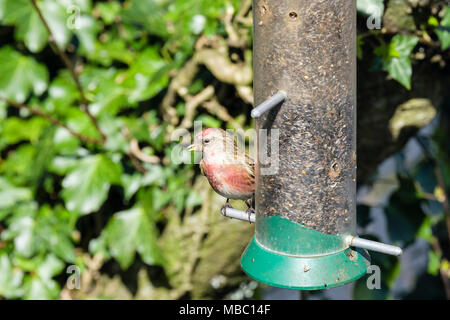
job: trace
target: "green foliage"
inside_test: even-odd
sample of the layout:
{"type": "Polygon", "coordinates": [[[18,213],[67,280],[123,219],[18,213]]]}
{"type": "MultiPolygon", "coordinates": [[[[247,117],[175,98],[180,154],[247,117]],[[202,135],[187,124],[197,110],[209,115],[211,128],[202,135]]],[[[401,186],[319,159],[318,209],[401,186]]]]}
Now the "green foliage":
{"type": "Polygon", "coordinates": [[[134,259],[135,252],[139,253],[140,256],[144,262],[150,265],[157,264],[162,264],[164,260],[162,253],[156,244],[157,238],[157,231],[153,222],[142,207],[137,207],[129,210],[116,213],[104,230],[101,236],[112,257],[118,260],[122,268],[126,269],[130,266],[134,259]]]}
{"type": "MultiPolygon", "coordinates": [[[[16,40],[23,41],[26,47],[32,52],[40,52],[48,42],[48,33],[38,14],[29,0],[0,0],[0,23],[7,25],[12,25],[16,26],[15,33],[16,40]]],[[[70,8],[76,8],[77,12],[81,9],[84,13],[90,9],[89,1],[78,1],[74,0],[62,1],[43,0],[38,3],[58,45],[64,48],[68,43],[74,32],[77,35],[85,48],[91,48],[92,36],[89,36],[95,22],[92,18],[86,15],[82,15],[82,25],[76,30],[68,27],[68,25],[73,19],[70,14],[70,8]]]]}
{"type": "MultiPolygon", "coordinates": [[[[252,127],[248,118],[251,96],[250,79],[247,84],[220,81],[214,63],[193,65],[195,54],[203,49],[215,50],[238,70],[247,68],[251,51],[251,14],[245,1],[151,0],[100,1],[88,0],[36,0],[52,34],[51,38],[31,0],[0,0],[0,298],[57,299],[66,294],[67,266],[76,265],[98,290],[71,291],[72,298],[99,298],[101,284],[107,274],[129,275],[137,270],[160,270],[163,275],[148,287],[156,288],[150,297],[180,298],[190,293],[200,277],[206,288],[195,288],[196,292],[211,292],[209,277],[227,274],[230,288],[236,287],[243,277],[228,265],[236,267],[238,256],[231,245],[224,242],[227,250],[217,250],[229,230],[236,242],[245,238],[247,229],[231,222],[230,230],[214,223],[207,214],[218,206],[193,165],[173,163],[172,152],[176,149],[171,137],[177,128],[193,129],[191,122],[198,120],[206,127],[252,127]],[[198,260],[225,252],[236,261],[222,261],[218,270],[198,260]],[[192,109],[192,102],[208,87],[214,87],[214,95],[192,109]],[[73,70],[65,64],[52,39],[69,60],[73,70]],[[198,265],[206,265],[198,276],[194,274],[198,265]]],[[[401,174],[401,186],[392,196],[386,210],[390,236],[393,241],[407,245],[419,237],[431,243],[436,239],[432,229],[443,221],[442,192],[435,179],[430,179],[430,166],[422,163],[408,178],[401,174]]],[[[419,36],[370,31],[358,36],[358,56],[359,60],[375,59],[375,72],[385,72],[409,90],[419,36]]],[[[362,281],[356,283],[355,298],[387,298],[400,269],[399,260],[375,256],[386,276],[381,291],[367,292],[362,281]]],[[[447,6],[443,16],[426,16],[426,31],[440,41],[440,49],[445,50],[450,46],[450,11],[447,6]]],[[[362,17],[382,16],[385,4],[379,0],[360,0],[357,7],[362,17]]],[[[430,255],[429,273],[437,275],[444,257],[433,251],[430,255]]],[[[448,185],[450,167],[441,159],[443,171],[448,185]]]]}
{"type": "Polygon", "coordinates": [[[436,33],[439,38],[440,42],[441,42],[442,50],[445,50],[450,47],[450,6],[446,6],[444,10],[444,15],[440,23],[440,26],[436,28],[436,33]]]}
{"type": "Polygon", "coordinates": [[[24,102],[31,92],[38,96],[42,94],[47,89],[48,83],[48,72],[45,66],[37,62],[31,57],[25,56],[19,53],[9,46],[0,47],[0,61],[5,61],[9,62],[0,64],[0,94],[5,97],[10,98],[18,102],[24,102]]]}
{"type": "Polygon", "coordinates": [[[13,206],[18,202],[23,201],[30,200],[32,195],[29,189],[21,187],[17,187],[10,183],[6,179],[2,178],[0,180],[0,209],[5,209],[9,208],[13,206]]]}
{"type": "Polygon", "coordinates": [[[382,68],[386,71],[396,80],[408,89],[411,89],[411,81],[412,69],[410,55],[412,51],[418,42],[418,38],[413,36],[395,35],[389,44],[384,44],[374,50],[374,53],[382,59],[382,68]]]}
{"type": "Polygon", "coordinates": [[[98,210],[105,200],[111,184],[120,182],[121,167],[102,154],[86,157],[79,161],[67,174],[62,183],[63,191],[61,195],[65,202],[66,207],[71,211],[87,214],[98,210]]]}
{"type": "MultiPolygon", "coordinates": [[[[166,135],[166,125],[157,109],[158,101],[153,99],[169,86],[169,72],[183,63],[193,53],[195,40],[202,34],[223,34],[221,18],[229,2],[219,0],[212,3],[193,1],[115,1],[107,2],[38,0],[37,4],[46,20],[58,47],[68,53],[75,66],[81,64],[70,56],[71,51],[84,60],[79,78],[83,93],[79,90],[70,69],[60,63],[53,65],[53,61],[60,59],[57,51],[43,50],[55,48],[50,42],[49,34],[37,11],[29,0],[0,0],[0,25],[9,26],[14,32],[14,42],[0,46],[0,60],[7,62],[0,65],[0,97],[19,103],[26,103],[50,115],[47,119],[25,109],[10,115],[4,100],[0,100],[5,120],[0,123],[0,150],[7,150],[0,164],[0,295],[7,298],[52,299],[59,297],[62,285],[52,279],[63,272],[67,264],[85,265],[80,255],[79,232],[87,232],[79,223],[83,216],[104,214],[108,219],[95,236],[85,238],[92,254],[100,254],[106,259],[115,259],[124,270],[135,263],[136,252],[146,265],[164,265],[165,257],[158,244],[159,232],[156,224],[168,209],[181,213],[187,205],[191,207],[201,205],[201,198],[185,184],[193,169],[142,163],[145,174],[139,173],[130,157],[130,140],[135,138],[142,147],[141,153],[162,158],[170,153],[171,144],[166,135]],[[101,132],[107,136],[106,142],[97,146],[73,134],[78,133],[88,138],[101,139],[101,132]],[[94,123],[88,114],[81,109],[84,98],[89,104],[89,110],[98,122],[94,123]],[[69,128],[55,127],[49,117],[54,117],[69,128]],[[118,208],[109,204],[115,198],[118,208]]],[[[204,114],[207,124],[221,124],[211,116],[204,114]]],[[[198,82],[197,92],[203,88],[203,82],[198,82]]],[[[232,4],[236,10],[240,3],[235,0],[232,4]]]]}
{"type": "Polygon", "coordinates": [[[384,5],[383,0],[359,0],[355,3],[357,3],[357,8],[358,12],[367,17],[367,16],[371,16],[382,19],[381,18],[384,10],[384,5]]]}

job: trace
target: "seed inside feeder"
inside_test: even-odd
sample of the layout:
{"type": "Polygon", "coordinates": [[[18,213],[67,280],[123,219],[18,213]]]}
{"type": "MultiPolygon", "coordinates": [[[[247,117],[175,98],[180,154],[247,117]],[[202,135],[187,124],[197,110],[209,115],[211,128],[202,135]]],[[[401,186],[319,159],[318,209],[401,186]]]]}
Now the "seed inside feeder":
{"type": "MultiPolygon", "coordinates": [[[[274,138],[273,129],[279,129],[279,159],[277,173],[264,175],[262,169],[270,165],[260,162],[257,168],[257,180],[256,207],[258,215],[271,216],[281,216],[308,228],[327,234],[341,234],[354,231],[356,176],[355,140],[356,136],[355,127],[356,123],[355,48],[353,41],[355,34],[355,25],[347,21],[354,21],[353,2],[346,0],[331,1],[291,1],[289,9],[281,2],[271,7],[271,20],[255,29],[255,38],[262,39],[255,54],[255,103],[260,103],[279,90],[286,90],[287,98],[282,105],[269,111],[256,120],[256,129],[267,129],[267,155],[271,157],[271,143],[274,138]],[[308,19],[302,20],[299,32],[285,33],[285,17],[297,19],[297,12],[308,19]],[[350,36],[342,37],[343,33],[350,36]]],[[[256,19],[266,19],[261,15],[256,19]]]]}

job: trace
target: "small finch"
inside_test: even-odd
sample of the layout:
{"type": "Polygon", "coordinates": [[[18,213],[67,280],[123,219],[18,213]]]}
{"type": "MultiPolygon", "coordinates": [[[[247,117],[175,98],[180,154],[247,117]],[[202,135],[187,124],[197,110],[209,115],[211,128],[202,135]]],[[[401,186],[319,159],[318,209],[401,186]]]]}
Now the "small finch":
{"type": "Polygon", "coordinates": [[[194,143],[188,147],[188,151],[195,151],[202,152],[202,159],[200,163],[201,173],[205,175],[213,189],[219,194],[227,199],[225,204],[222,208],[222,214],[226,208],[231,207],[228,199],[238,199],[245,200],[248,207],[247,211],[250,220],[250,214],[254,212],[252,205],[252,201],[255,189],[254,161],[249,156],[243,149],[238,148],[233,135],[219,128],[210,128],[202,131],[194,137],[194,143]]]}

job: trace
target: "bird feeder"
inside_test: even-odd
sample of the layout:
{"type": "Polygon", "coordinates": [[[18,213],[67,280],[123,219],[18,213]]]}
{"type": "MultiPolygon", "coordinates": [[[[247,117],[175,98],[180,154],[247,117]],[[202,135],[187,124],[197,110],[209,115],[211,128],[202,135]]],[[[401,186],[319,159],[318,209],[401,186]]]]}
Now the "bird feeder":
{"type": "Polygon", "coordinates": [[[355,0],[284,0],[253,0],[254,31],[254,91],[256,107],[252,112],[257,133],[256,180],[256,214],[248,218],[247,214],[231,208],[225,210],[224,215],[256,222],[255,235],[242,256],[241,266],[248,275],[261,282],[280,287],[309,290],[329,288],[349,283],[364,275],[370,263],[370,258],[365,248],[395,255],[401,254],[401,248],[358,238],[356,234],[356,10],[355,0]]]}

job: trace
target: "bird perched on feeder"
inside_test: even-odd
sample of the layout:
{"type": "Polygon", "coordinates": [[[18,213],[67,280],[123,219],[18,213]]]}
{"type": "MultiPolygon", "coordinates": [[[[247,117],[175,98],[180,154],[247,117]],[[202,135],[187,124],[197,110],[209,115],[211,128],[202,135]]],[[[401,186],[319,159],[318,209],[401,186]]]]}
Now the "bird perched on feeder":
{"type": "Polygon", "coordinates": [[[189,151],[195,151],[202,152],[202,159],[200,163],[201,172],[206,177],[214,191],[226,198],[226,202],[222,208],[222,214],[224,214],[226,208],[231,207],[229,203],[229,199],[238,199],[245,200],[248,207],[247,212],[250,220],[250,215],[255,212],[252,206],[252,201],[255,189],[254,161],[242,148],[238,148],[233,135],[219,128],[209,128],[202,131],[194,137],[194,143],[187,147],[189,151]]]}

